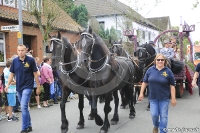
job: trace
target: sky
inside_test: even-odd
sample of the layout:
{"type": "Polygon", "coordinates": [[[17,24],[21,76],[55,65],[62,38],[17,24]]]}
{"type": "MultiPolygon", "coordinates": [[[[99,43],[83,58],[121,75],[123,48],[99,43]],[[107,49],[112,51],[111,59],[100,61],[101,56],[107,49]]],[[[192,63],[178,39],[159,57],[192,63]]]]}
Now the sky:
{"type": "Polygon", "coordinates": [[[174,26],[179,26],[180,24],[180,16],[182,16],[183,20],[185,20],[188,24],[189,25],[195,25],[195,31],[190,34],[190,38],[191,38],[193,42],[196,41],[200,41],[200,5],[199,3],[198,7],[193,9],[193,4],[197,3],[196,2],[196,0],[118,0],[121,2],[126,4],[130,6],[144,17],[146,18],[155,17],[170,16],[171,25],[174,26]]]}

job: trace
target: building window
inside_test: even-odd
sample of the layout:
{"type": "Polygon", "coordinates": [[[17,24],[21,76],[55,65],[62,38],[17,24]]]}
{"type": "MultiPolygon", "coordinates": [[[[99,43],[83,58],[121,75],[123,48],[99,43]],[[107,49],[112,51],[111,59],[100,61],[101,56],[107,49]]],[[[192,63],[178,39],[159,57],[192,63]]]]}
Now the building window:
{"type": "Polygon", "coordinates": [[[2,5],[2,0],[0,0],[0,5],[2,5]]]}
{"type": "Polygon", "coordinates": [[[25,10],[31,11],[35,9],[36,8],[40,11],[42,7],[41,8],[42,2],[42,0],[22,0],[22,9],[25,10]]]}
{"type": "Polygon", "coordinates": [[[99,24],[99,25],[103,27],[104,30],[105,28],[105,22],[104,21],[100,21],[99,24]]]}
{"type": "Polygon", "coordinates": [[[13,7],[15,7],[15,1],[17,0],[3,0],[3,5],[13,7]]]}
{"type": "Polygon", "coordinates": [[[2,66],[3,65],[4,67],[6,60],[6,56],[5,43],[5,36],[3,32],[0,32],[0,65],[2,66]]]}

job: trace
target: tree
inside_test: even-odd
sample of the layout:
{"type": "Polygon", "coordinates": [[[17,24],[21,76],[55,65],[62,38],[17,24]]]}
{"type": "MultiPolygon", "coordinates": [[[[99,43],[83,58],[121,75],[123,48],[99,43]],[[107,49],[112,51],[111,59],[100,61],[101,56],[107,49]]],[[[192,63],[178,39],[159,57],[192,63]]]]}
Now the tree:
{"type": "Polygon", "coordinates": [[[61,8],[66,12],[69,14],[70,14],[73,7],[74,7],[74,3],[73,0],[53,0],[56,1],[61,8]]]}
{"type": "Polygon", "coordinates": [[[88,19],[84,12],[81,12],[78,16],[78,18],[77,23],[81,25],[82,27],[86,28],[87,27],[87,23],[88,19]]]}
{"type": "Polygon", "coordinates": [[[81,4],[81,5],[77,7],[78,6],[73,6],[71,10],[70,9],[70,14],[73,19],[79,24],[83,27],[86,28],[87,27],[88,17],[88,12],[85,6],[86,5],[81,4]]]}
{"type": "Polygon", "coordinates": [[[198,7],[199,3],[199,0],[196,0],[196,2],[197,3],[193,4],[193,9],[198,7]]]}
{"type": "Polygon", "coordinates": [[[115,28],[112,26],[110,30],[110,39],[112,40],[116,40],[114,41],[118,40],[118,38],[115,28]]]}
{"type": "Polygon", "coordinates": [[[101,25],[100,24],[100,28],[98,33],[100,37],[105,39],[106,38],[105,35],[104,27],[101,25]]]}
{"type": "Polygon", "coordinates": [[[48,36],[52,31],[53,29],[53,23],[56,23],[56,17],[57,19],[60,13],[57,8],[58,6],[51,0],[37,0],[30,2],[28,6],[26,4],[27,10],[30,14],[34,16],[37,22],[37,24],[42,34],[43,40],[43,45],[46,46],[47,46],[48,36]]]}

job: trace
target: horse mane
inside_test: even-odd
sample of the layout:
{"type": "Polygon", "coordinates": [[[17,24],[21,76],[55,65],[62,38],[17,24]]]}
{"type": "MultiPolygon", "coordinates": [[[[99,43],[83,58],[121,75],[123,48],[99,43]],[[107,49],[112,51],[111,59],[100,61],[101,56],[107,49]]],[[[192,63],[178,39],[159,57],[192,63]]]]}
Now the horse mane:
{"type": "Polygon", "coordinates": [[[144,44],[143,44],[140,46],[138,47],[146,48],[147,52],[152,56],[156,54],[156,52],[154,48],[152,47],[154,46],[149,45],[151,44],[146,43],[144,44]]]}
{"type": "Polygon", "coordinates": [[[106,54],[110,53],[108,48],[104,41],[103,40],[100,36],[93,32],[93,35],[95,39],[95,44],[97,44],[101,46],[103,50],[106,54]]]}

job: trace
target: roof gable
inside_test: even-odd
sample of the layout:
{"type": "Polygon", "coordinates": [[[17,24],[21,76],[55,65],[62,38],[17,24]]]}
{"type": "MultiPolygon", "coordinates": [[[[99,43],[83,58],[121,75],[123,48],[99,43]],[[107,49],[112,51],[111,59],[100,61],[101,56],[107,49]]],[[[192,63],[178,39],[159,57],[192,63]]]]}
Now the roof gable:
{"type": "Polygon", "coordinates": [[[163,16],[165,17],[161,17],[147,18],[147,19],[155,25],[157,25],[160,29],[165,30],[167,30],[168,26],[171,26],[171,24],[169,16],[163,16]]]}

